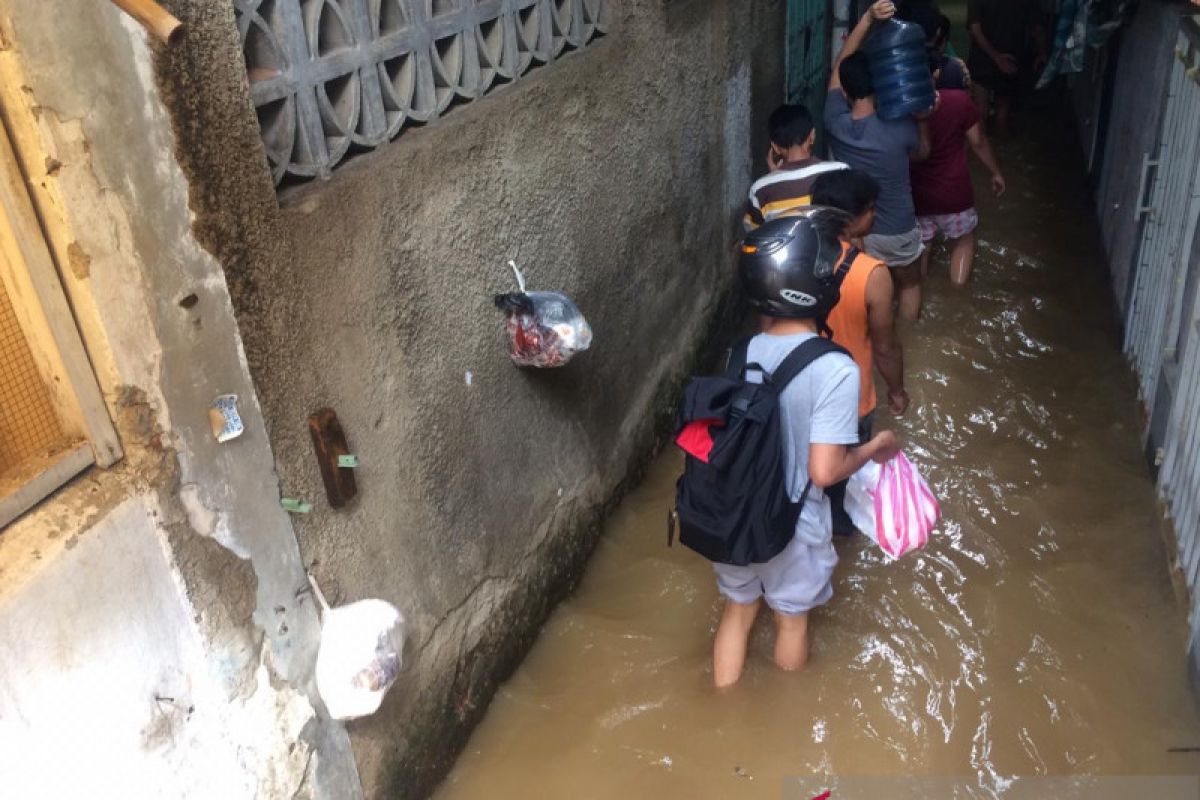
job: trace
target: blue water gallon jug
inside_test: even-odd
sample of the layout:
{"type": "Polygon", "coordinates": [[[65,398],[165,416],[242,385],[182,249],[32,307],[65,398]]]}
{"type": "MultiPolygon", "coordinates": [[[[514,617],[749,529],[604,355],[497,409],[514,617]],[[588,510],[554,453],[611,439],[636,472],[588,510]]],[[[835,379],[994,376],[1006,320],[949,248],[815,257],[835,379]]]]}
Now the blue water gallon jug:
{"type": "Polygon", "coordinates": [[[863,47],[867,56],[876,98],[877,114],[883,120],[899,120],[912,114],[929,110],[935,102],[935,90],[930,70],[923,29],[917,25],[892,19],[876,25],[863,47]]]}

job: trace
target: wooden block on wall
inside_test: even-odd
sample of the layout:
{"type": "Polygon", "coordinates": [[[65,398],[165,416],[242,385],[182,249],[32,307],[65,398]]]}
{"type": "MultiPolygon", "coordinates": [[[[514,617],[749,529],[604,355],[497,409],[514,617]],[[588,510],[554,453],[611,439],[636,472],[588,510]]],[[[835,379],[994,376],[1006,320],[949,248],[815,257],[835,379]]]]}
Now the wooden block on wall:
{"type": "Polygon", "coordinates": [[[338,467],[339,456],[350,454],[343,430],[335,412],[330,408],[322,408],[310,416],[308,420],[310,432],[329,503],[334,508],[342,508],[350,498],[356,496],[357,490],[353,468],[338,467]]]}

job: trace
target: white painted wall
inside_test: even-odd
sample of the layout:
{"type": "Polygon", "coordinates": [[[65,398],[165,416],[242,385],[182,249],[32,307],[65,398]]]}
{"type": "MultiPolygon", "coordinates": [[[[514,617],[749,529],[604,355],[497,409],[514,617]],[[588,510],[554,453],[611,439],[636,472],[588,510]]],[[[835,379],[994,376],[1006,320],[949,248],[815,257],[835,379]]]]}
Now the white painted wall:
{"type": "Polygon", "coordinates": [[[142,495],[125,501],[13,596],[0,601],[0,796],[29,800],[37,798],[224,798],[289,797],[299,787],[310,752],[303,744],[289,750],[313,710],[305,699],[285,687],[271,688],[264,665],[258,669],[258,689],[247,700],[230,702],[219,660],[211,662],[194,622],[195,612],[187,600],[155,522],[152,498],[142,495]]]}

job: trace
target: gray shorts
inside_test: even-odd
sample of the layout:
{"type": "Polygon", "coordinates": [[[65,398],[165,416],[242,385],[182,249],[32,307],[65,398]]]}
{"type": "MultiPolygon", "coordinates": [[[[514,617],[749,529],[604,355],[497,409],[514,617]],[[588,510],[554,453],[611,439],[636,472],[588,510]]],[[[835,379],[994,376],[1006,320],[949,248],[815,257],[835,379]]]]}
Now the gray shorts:
{"type": "Polygon", "coordinates": [[[919,258],[924,249],[920,226],[915,226],[910,232],[896,235],[868,234],[864,239],[864,246],[869,255],[882,261],[891,268],[907,267],[919,258]]]}
{"type": "Polygon", "coordinates": [[[838,558],[831,541],[815,546],[804,544],[795,537],[785,550],[766,563],[741,566],[714,563],[718,586],[722,595],[736,603],[749,604],[764,596],[768,606],[780,613],[794,615],[802,614],[828,602],[832,596],[832,574],[838,558]]]}

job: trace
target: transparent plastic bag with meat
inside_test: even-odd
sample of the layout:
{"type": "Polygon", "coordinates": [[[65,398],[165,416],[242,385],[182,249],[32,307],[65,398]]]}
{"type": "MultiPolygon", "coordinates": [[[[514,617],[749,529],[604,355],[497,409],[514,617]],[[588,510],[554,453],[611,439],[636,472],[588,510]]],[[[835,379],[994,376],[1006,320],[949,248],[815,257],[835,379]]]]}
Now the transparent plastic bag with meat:
{"type": "Polygon", "coordinates": [[[524,367],[547,368],[564,366],[577,354],[588,349],[593,338],[590,326],[577,306],[566,295],[556,292],[526,291],[524,277],[513,262],[509,261],[518,285],[518,292],[495,295],[494,302],[507,316],[506,330],[509,341],[509,355],[514,364],[524,367]]]}

